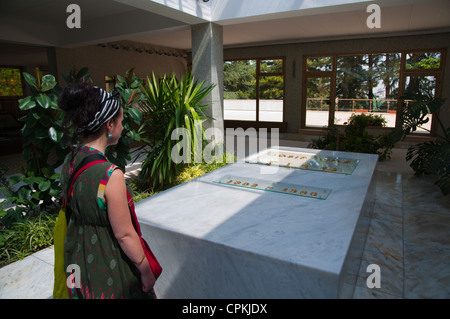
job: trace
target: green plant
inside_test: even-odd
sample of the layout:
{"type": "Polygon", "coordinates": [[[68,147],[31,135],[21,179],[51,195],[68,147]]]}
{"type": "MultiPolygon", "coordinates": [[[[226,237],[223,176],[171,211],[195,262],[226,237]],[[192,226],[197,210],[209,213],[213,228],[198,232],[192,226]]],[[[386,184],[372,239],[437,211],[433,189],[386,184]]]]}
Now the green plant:
{"type": "Polygon", "coordinates": [[[35,217],[44,213],[56,214],[60,207],[61,188],[59,178],[59,174],[54,174],[50,177],[42,176],[35,176],[33,172],[27,172],[26,175],[14,175],[9,178],[10,189],[15,188],[12,193],[7,196],[7,200],[15,206],[8,209],[2,219],[3,224],[7,227],[14,223],[14,222],[22,220],[24,218],[35,217]]]}
{"type": "Polygon", "coordinates": [[[28,218],[13,224],[11,228],[5,228],[0,230],[0,266],[10,263],[23,258],[30,254],[47,247],[53,245],[53,228],[56,220],[54,216],[44,215],[36,218],[28,218]]]}
{"type": "Polygon", "coordinates": [[[83,82],[92,83],[92,79],[90,74],[88,72],[88,68],[84,67],[77,71],[76,66],[73,67],[73,68],[69,70],[69,74],[65,75],[61,73],[61,75],[67,84],[74,83],[81,83],[83,82]]]}
{"type": "Polygon", "coordinates": [[[203,169],[200,164],[195,164],[197,165],[190,165],[181,170],[180,171],[178,175],[176,176],[175,181],[176,184],[181,184],[195,178],[205,174],[206,173],[203,169]]]}
{"type": "Polygon", "coordinates": [[[3,195],[8,196],[12,194],[12,190],[9,184],[9,182],[6,173],[7,172],[7,168],[2,166],[0,166],[0,191],[3,195]]]}
{"type": "Polygon", "coordinates": [[[361,113],[363,114],[352,114],[349,119],[348,124],[345,128],[345,138],[342,140],[341,147],[347,151],[356,152],[378,154],[381,161],[389,157],[394,144],[390,143],[390,133],[386,134],[381,134],[376,137],[372,136],[366,129],[370,127],[384,127],[387,123],[386,119],[379,115],[367,114],[361,113]]]}
{"type": "Polygon", "coordinates": [[[67,146],[62,139],[63,135],[62,125],[63,113],[58,106],[57,97],[52,91],[57,84],[53,75],[47,75],[43,76],[41,71],[37,68],[35,77],[25,72],[22,73],[26,81],[30,86],[32,95],[20,100],[19,101],[19,108],[23,111],[27,111],[26,115],[19,120],[25,122],[22,130],[23,140],[23,156],[27,162],[26,172],[32,172],[37,176],[45,176],[49,177],[54,174],[54,170],[63,163],[65,155],[67,154],[67,146]]]}
{"type": "Polygon", "coordinates": [[[405,137],[419,128],[429,130],[422,126],[429,121],[428,114],[433,114],[433,118],[439,123],[439,129],[435,141],[431,141],[417,144],[409,147],[407,152],[406,159],[410,164],[416,175],[434,175],[438,177],[436,183],[440,188],[444,195],[450,194],[450,127],[445,127],[439,116],[438,111],[445,101],[444,99],[435,99],[429,96],[420,94],[407,94],[402,99],[415,101],[403,109],[401,118],[402,122],[402,129],[397,136],[398,140],[405,137]]]}
{"type": "MultiPolygon", "coordinates": [[[[183,183],[207,173],[233,162],[236,161],[236,157],[232,154],[225,153],[214,157],[212,163],[207,163],[204,161],[198,164],[192,163],[187,164],[185,163],[181,164],[179,169],[173,180],[172,184],[165,184],[164,189],[166,189],[183,183]]],[[[146,198],[153,196],[159,192],[152,189],[147,185],[141,181],[139,177],[133,177],[127,182],[133,192],[133,198],[136,203],[146,198]]]]}
{"type": "Polygon", "coordinates": [[[230,153],[224,153],[214,157],[211,162],[207,163],[204,159],[202,163],[189,163],[181,165],[180,169],[179,169],[174,181],[169,187],[172,187],[181,184],[190,180],[198,177],[215,170],[228,164],[236,161],[236,157],[230,153]]]}
{"type": "Polygon", "coordinates": [[[155,187],[161,187],[165,184],[171,184],[180,165],[172,161],[172,149],[178,144],[178,140],[172,140],[172,132],[178,128],[184,128],[189,132],[191,139],[191,150],[195,149],[194,145],[202,145],[204,138],[204,132],[201,123],[207,118],[203,111],[207,107],[200,102],[213,90],[214,85],[203,86],[204,82],[198,83],[188,71],[183,78],[179,80],[174,74],[170,77],[165,76],[156,77],[154,73],[147,80],[147,86],[141,85],[141,90],[144,96],[140,103],[144,114],[145,126],[145,133],[142,139],[150,150],[142,149],[146,154],[139,177],[155,187]]]}
{"type": "Polygon", "coordinates": [[[30,87],[32,95],[18,101],[21,111],[27,111],[26,115],[19,120],[26,122],[22,129],[23,141],[23,156],[27,163],[26,169],[22,169],[20,174],[9,178],[8,186],[3,188],[6,192],[7,202],[15,206],[6,210],[2,208],[2,222],[5,228],[11,227],[14,223],[22,221],[26,218],[34,217],[44,212],[56,213],[60,205],[60,188],[59,174],[55,173],[55,169],[63,163],[67,150],[67,144],[63,141],[62,124],[63,112],[59,109],[56,96],[53,91],[57,84],[54,77],[50,75],[44,75],[36,68],[36,78],[26,72],[22,74],[30,87]]]}
{"type": "Polygon", "coordinates": [[[339,150],[339,141],[343,140],[344,139],[344,135],[342,134],[337,126],[332,126],[327,129],[327,134],[316,139],[311,139],[311,141],[308,146],[308,148],[320,149],[329,150],[339,150]]]}
{"type": "Polygon", "coordinates": [[[134,177],[127,180],[127,184],[128,184],[132,191],[133,197],[134,202],[136,203],[142,200],[152,196],[158,193],[158,191],[154,191],[151,189],[146,185],[142,183],[138,177],[134,177]]]}
{"type": "MultiPolygon", "coordinates": [[[[32,95],[19,100],[19,108],[27,113],[20,120],[25,122],[22,131],[24,141],[23,150],[23,156],[27,163],[26,169],[21,169],[21,174],[10,177],[8,183],[2,182],[2,191],[8,200],[3,204],[1,212],[2,216],[1,222],[5,229],[11,229],[17,223],[24,222],[31,218],[36,218],[47,213],[56,214],[60,208],[61,188],[58,174],[54,170],[62,164],[69,149],[69,143],[71,139],[71,132],[63,133],[63,121],[64,113],[59,107],[57,101],[57,94],[61,89],[57,84],[53,75],[45,75],[37,68],[35,77],[27,73],[23,73],[24,78],[30,87],[32,95]],[[5,209],[7,205],[12,207],[5,209]]],[[[86,67],[77,72],[73,68],[67,76],[63,76],[68,83],[84,81],[90,79],[86,67]]]]}
{"type": "Polygon", "coordinates": [[[361,135],[364,130],[368,127],[384,127],[387,122],[385,118],[379,115],[360,113],[362,114],[357,114],[353,113],[349,118],[349,121],[343,124],[347,124],[346,131],[348,134],[361,135]]]}
{"type": "Polygon", "coordinates": [[[374,154],[378,154],[380,161],[390,157],[390,154],[394,145],[393,133],[384,133],[377,136],[376,137],[370,134],[367,130],[368,127],[385,127],[386,121],[382,116],[362,113],[363,114],[352,114],[347,122],[343,132],[336,126],[329,128],[326,135],[317,139],[312,140],[308,147],[321,149],[374,154]]]}
{"type": "Polygon", "coordinates": [[[214,170],[224,166],[237,160],[237,157],[232,153],[222,153],[224,154],[217,155],[213,158],[212,162],[208,163],[204,161],[202,164],[202,166],[205,171],[206,172],[210,172],[214,170]]]}
{"type": "Polygon", "coordinates": [[[118,82],[114,88],[119,92],[121,101],[123,106],[123,119],[122,124],[124,129],[121,137],[116,145],[107,147],[106,155],[109,160],[120,167],[124,170],[128,160],[131,160],[130,147],[132,141],[140,141],[144,128],[144,124],[141,124],[143,117],[142,111],[132,105],[136,105],[141,98],[141,92],[140,87],[143,81],[133,73],[134,68],[132,68],[126,72],[125,77],[117,76],[118,82]]]}

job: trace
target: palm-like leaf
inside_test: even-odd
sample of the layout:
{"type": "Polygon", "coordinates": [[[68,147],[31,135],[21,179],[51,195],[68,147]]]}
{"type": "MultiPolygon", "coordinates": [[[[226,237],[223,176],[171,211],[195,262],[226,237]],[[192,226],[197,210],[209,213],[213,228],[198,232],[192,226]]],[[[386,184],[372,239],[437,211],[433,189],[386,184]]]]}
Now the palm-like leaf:
{"type": "Polygon", "coordinates": [[[144,98],[141,102],[146,128],[146,132],[143,138],[150,150],[146,151],[147,158],[143,162],[140,177],[148,181],[153,180],[153,186],[158,187],[173,181],[178,165],[172,161],[171,154],[172,148],[178,145],[178,141],[172,139],[172,132],[178,128],[184,128],[188,130],[191,136],[191,150],[198,143],[202,144],[204,134],[203,130],[199,124],[206,119],[203,110],[208,106],[200,103],[210,93],[214,85],[204,86],[204,82],[197,83],[189,71],[182,79],[178,79],[175,75],[158,77],[153,73],[147,80],[146,86],[140,85],[144,98]],[[199,135],[201,140],[197,139],[199,135]]]}
{"type": "Polygon", "coordinates": [[[433,114],[439,109],[443,102],[443,100],[434,99],[427,96],[422,95],[418,94],[407,94],[401,98],[405,100],[409,100],[413,103],[409,103],[408,107],[404,107],[401,115],[402,119],[402,129],[404,136],[413,132],[417,130],[418,127],[422,127],[422,125],[429,122],[428,114],[433,114]]]}
{"type": "Polygon", "coordinates": [[[445,195],[450,194],[450,128],[445,128],[439,117],[437,111],[444,104],[444,99],[433,99],[431,96],[417,95],[408,95],[402,98],[413,100],[413,103],[403,110],[402,115],[402,131],[403,137],[413,132],[419,127],[428,122],[429,120],[426,116],[433,113],[433,119],[437,120],[440,126],[443,135],[438,135],[436,141],[421,143],[409,147],[406,158],[407,161],[411,161],[410,165],[417,174],[435,175],[438,176],[437,184],[445,195]]]}

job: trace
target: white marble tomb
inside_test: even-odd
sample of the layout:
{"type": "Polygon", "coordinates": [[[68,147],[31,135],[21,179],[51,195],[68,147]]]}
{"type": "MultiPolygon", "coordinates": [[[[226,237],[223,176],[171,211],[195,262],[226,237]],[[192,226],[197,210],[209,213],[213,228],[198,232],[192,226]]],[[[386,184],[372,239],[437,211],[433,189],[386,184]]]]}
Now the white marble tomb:
{"type": "Polygon", "coordinates": [[[154,288],[159,298],[351,298],[372,212],[377,155],[283,147],[279,147],[280,152],[302,153],[337,159],[351,159],[354,167],[348,173],[340,174],[329,170],[282,167],[257,164],[241,162],[233,163],[140,202],[135,206],[143,234],[163,267],[163,271],[154,288]],[[325,199],[299,195],[300,188],[309,187],[330,190],[325,199]],[[251,186],[255,184],[254,180],[269,183],[284,183],[290,187],[287,191],[273,191],[251,186]],[[242,177],[242,184],[248,179],[254,182],[244,187],[235,187],[243,185],[226,185],[226,177],[242,177]],[[298,184],[297,195],[288,192],[298,184]]]}

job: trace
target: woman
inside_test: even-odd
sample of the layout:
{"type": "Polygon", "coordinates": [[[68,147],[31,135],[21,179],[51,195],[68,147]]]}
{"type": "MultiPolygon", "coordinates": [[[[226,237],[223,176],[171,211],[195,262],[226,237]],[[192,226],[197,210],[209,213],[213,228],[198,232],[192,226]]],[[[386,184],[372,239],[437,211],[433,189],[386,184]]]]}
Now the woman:
{"type": "MultiPolygon", "coordinates": [[[[132,223],[126,193],[127,189],[123,172],[111,163],[105,162],[94,165],[83,171],[75,181],[69,203],[71,212],[68,222],[64,250],[64,266],[66,270],[69,265],[78,265],[81,273],[81,289],[69,289],[69,298],[154,298],[153,287],[155,280],[137,234],[132,223]]],[[[72,125],[76,136],[80,138],[81,144],[66,157],[61,174],[62,190],[66,190],[68,181],[75,167],[87,156],[95,153],[103,155],[107,146],[117,144],[122,132],[123,109],[119,100],[102,89],[83,83],[70,85],[63,90],[59,100],[60,108],[66,112],[65,121],[66,126],[72,125]]]]}

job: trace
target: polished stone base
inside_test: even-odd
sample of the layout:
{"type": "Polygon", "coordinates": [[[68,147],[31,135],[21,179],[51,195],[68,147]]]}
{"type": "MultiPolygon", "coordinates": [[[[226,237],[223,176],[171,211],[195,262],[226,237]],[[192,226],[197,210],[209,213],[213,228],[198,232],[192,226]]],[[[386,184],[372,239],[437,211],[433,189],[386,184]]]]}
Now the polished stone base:
{"type": "Polygon", "coordinates": [[[351,174],[337,174],[332,172],[262,165],[240,162],[231,164],[138,203],[136,209],[143,233],[163,268],[163,272],[155,287],[157,295],[164,298],[352,298],[373,208],[376,155],[325,151],[280,147],[282,150],[358,160],[358,164],[351,174]],[[216,182],[228,176],[236,176],[270,182],[330,189],[327,199],[322,199],[221,184],[216,182]]]}
{"type": "Polygon", "coordinates": [[[0,299],[47,299],[52,298],[54,279],[54,262],[53,245],[21,260],[10,264],[0,269],[0,299]]]}

